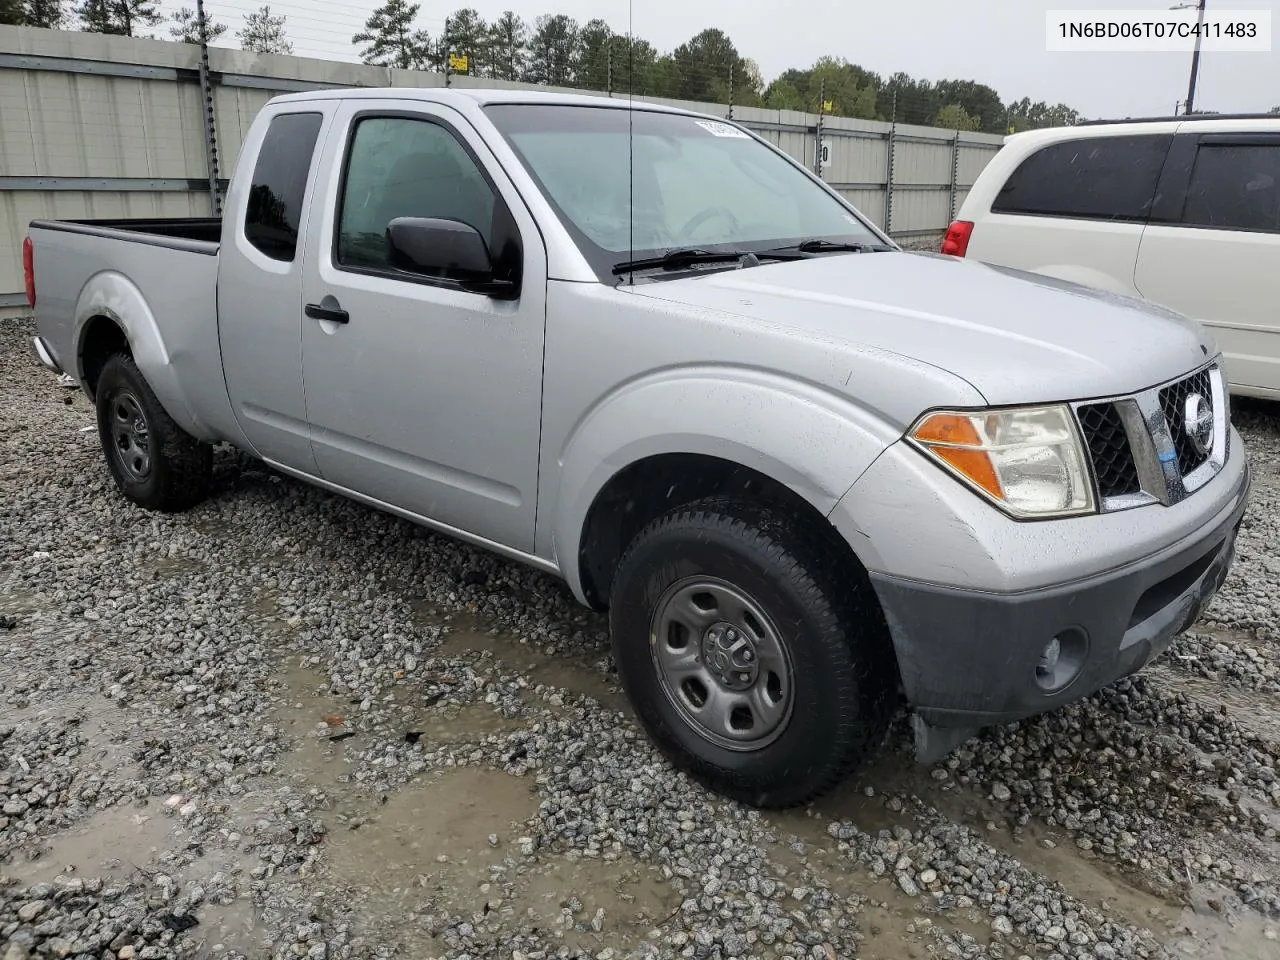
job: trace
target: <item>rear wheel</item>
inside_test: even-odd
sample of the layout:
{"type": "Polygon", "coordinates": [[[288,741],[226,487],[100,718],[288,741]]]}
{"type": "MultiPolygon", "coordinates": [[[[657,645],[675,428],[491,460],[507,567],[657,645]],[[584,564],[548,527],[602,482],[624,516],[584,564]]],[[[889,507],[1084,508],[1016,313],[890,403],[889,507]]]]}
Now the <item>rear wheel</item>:
{"type": "Polygon", "coordinates": [[[147,509],[169,512],[187,510],[207,497],[212,473],[212,447],[193,438],[179,427],[162,407],[131,357],[117,353],[106,361],[98,378],[95,395],[99,434],[109,469],[118,488],[131,502],[147,509]]]}
{"type": "Polygon", "coordinates": [[[682,507],[650,523],[629,546],[615,578],[610,613],[614,652],[622,683],[645,728],[675,765],[718,793],[758,807],[788,807],[808,802],[835,786],[883,740],[894,705],[895,675],[887,630],[864,573],[798,517],[775,507],[715,498],[682,507]]]}

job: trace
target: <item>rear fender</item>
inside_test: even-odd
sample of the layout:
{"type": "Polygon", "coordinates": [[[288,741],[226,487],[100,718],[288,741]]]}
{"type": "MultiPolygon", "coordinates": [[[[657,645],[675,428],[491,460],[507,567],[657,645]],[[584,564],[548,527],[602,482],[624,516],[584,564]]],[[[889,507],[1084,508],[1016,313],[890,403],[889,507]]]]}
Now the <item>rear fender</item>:
{"type": "Polygon", "coordinates": [[[214,441],[219,438],[198,416],[183,389],[168,346],[152,312],[139,288],[119,271],[102,271],[91,277],[82,290],[76,304],[74,316],[74,332],[76,375],[84,383],[84,345],[87,332],[94,318],[105,317],[113,321],[124,333],[134,360],[164,409],[183,430],[200,440],[214,441]]]}

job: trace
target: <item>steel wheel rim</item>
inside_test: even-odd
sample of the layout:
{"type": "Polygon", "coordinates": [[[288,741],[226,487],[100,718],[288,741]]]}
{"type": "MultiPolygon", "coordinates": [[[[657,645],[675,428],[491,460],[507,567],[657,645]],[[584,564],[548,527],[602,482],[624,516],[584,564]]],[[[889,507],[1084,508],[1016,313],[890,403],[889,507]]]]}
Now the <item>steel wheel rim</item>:
{"type": "Polygon", "coordinates": [[[683,719],[703,738],[720,747],[739,752],[763,750],[784,732],[794,705],[793,671],[789,651],[764,609],[744,591],[717,577],[686,578],[670,586],[656,604],[650,630],[650,653],[664,693],[683,719]]]}
{"type": "Polygon", "coordinates": [[[149,477],[151,464],[150,438],[149,427],[140,403],[134,394],[127,390],[120,390],[111,395],[109,404],[110,432],[113,454],[117,462],[130,479],[137,482],[143,482],[149,477]]]}

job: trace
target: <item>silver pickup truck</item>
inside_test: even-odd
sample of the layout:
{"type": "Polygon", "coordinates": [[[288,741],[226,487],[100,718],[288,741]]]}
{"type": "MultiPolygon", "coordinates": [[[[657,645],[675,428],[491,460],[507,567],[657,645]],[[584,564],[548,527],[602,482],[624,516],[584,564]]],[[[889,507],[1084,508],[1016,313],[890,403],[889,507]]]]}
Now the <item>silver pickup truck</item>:
{"type": "Polygon", "coordinates": [[[76,378],[95,405],[106,462],[123,496],[142,508],[177,512],[199,503],[209,487],[212,444],[230,443],[287,474],[559,575],[580,602],[608,613],[616,668],[642,723],[673,763],[715,791],[753,806],[799,805],[830,788],[879,746],[900,703],[908,705],[919,759],[935,761],[982,727],[1050,710],[1142,668],[1193,622],[1227,575],[1250,484],[1246,453],[1232,424],[1220,353],[1201,326],[1152,306],[958,258],[904,252],[830,188],[776,148],[731,122],[659,106],[599,98],[503,91],[371,89],[279,96],[263,109],[248,131],[220,220],[32,222],[25,256],[41,361],[76,378]]]}

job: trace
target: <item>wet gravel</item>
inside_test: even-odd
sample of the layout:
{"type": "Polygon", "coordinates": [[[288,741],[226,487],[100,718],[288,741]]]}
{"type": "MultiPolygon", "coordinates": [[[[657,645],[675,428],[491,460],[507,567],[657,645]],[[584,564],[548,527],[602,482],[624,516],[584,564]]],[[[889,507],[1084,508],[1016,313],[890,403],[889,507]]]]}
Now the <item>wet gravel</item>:
{"type": "Polygon", "coordinates": [[[185,516],[148,515],[125,505],[107,479],[86,398],[61,387],[25,353],[26,322],[0,324],[0,960],[42,957],[518,958],[847,958],[857,956],[1093,960],[1214,954],[1179,908],[1198,903],[1236,925],[1209,933],[1247,958],[1280,957],[1280,786],[1274,694],[1279,684],[1280,409],[1237,402],[1257,479],[1234,573],[1204,619],[1151,670],[1052,715],[986,732],[931,769],[913,768],[900,724],[876,770],[809,812],[766,816],[708,794],[662,762],[617,697],[602,619],[578,608],[555,580],[278,476],[229,450],[218,451],[215,496],[185,516]],[[366,830],[419,783],[463,770],[501,771],[529,797],[509,824],[482,831],[470,884],[442,885],[453,864],[426,856],[413,894],[343,878],[339,839],[366,830]],[[626,925],[627,900],[593,909],[587,886],[559,891],[550,920],[515,907],[538,872],[563,863],[652,875],[661,909],[626,925]],[[130,841],[107,870],[59,860],[80,829],[103,823],[130,841]],[[1093,896],[1076,874],[1088,871],[1133,894],[1129,907],[1093,896]],[[454,640],[496,634],[483,652],[454,640]]]}

